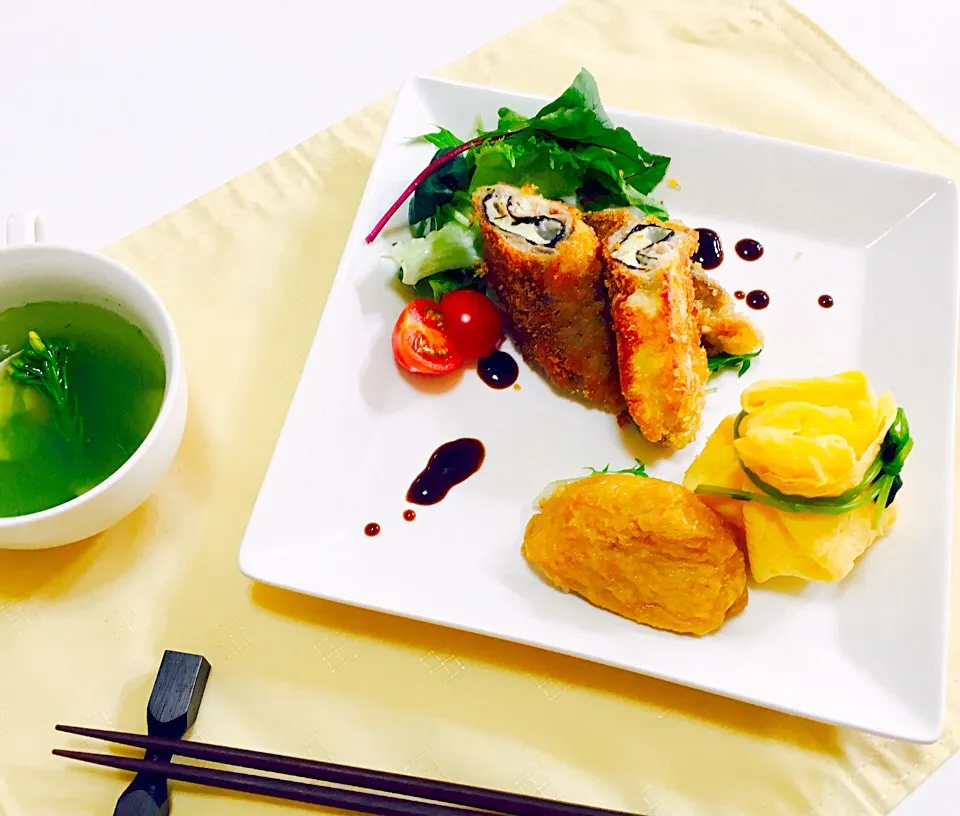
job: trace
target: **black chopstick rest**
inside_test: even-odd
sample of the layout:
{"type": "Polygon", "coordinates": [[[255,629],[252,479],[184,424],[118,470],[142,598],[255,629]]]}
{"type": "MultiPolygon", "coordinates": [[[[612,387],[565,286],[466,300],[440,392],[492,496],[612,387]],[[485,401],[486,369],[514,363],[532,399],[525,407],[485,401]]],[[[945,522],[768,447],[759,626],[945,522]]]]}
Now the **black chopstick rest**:
{"type": "MultiPolygon", "coordinates": [[[[179,739],[183,737],[195,722],[210,673],[210,664],[203,656],[167,650],[163,655],[147,708],[147,730],[149,735],[179,739]]],[[[148,773],[138,773],[118,799],[113,816],[169,816],[170,806],[166,778],[148,773]]],[[[143,758],[152,761],[169,762],[172,757],[171,753],[148,750],[143,758]]]]}

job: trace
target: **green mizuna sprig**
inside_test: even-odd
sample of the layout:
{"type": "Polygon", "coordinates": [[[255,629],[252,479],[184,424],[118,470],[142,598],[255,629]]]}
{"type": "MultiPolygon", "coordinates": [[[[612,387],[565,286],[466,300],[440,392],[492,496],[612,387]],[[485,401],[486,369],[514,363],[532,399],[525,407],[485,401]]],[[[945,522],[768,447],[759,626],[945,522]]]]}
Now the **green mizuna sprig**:
{"type": "MultiPolygon", "coordinates": [[[[857,486],[834,497],[804,497],[784,493],[769,485],[739,460],[744,473],[760,493],[708,485],[698,485],[693,492],[700,495],[713,496],[760,503],[785,512],[839,515],[871,503],[875,504],[874,524],[882,532],[883,512],[893,501],[903,484],[900,473],[914,444],[905,412],[899,407],[893,421],[885,436],[878,454],[857,486]]],[[[739,428],[747,412],[741,412],[734,421],[733,432],[734,441],[740,438],[739,428]]]]}
{"type": "Polygon", "coordinates": [[[75,395],[67,373],[70,351],[68,344],[57,341],[45,342],[36,331],[29,331],[27,346],[9,360],[6,368],[8,376],[15,382],[36,389],[52,404],[54,419],[61,434],[69,443],[79,447],[82,440],[82,423],[75,395]]]}

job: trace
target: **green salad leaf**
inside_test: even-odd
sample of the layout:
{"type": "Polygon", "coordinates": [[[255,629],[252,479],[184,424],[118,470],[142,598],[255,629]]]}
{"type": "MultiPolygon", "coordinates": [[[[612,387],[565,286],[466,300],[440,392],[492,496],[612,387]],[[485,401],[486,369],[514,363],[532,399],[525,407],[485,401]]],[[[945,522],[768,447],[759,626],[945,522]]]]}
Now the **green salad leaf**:
{"type": "Polygon", "coordinates": [[[663,172],[656,178],[656,172],[651,172],[641,186],[650,185],[645,192],[649,192],[662,178],[669,160],[662,156],[656,156],[641,148],[631,134],[625,128],[613,126],[601,102],[598,89],[592,76],[584,68],[571,85],[560,97],[543,107],[528,123],[529,127],[551,134],[555,139],[599,147],[611,151],[619,156],[631,178],[642,174],[654,167],[661,167],[663,172]]]}
{"type": "MultiPolygon", "coordinates": [[[[587,209],[596,209],[596,199],[602,197],[603,206],[633,205],[662,218],[667,217],[667,211],[649,196],[635,187],[628,179],[624,167],[632,169],[631,163],[603,148],[592,145],[577,145],[568,147],[536,131],[531,131],[512,138],[484,144],[475,150],[475,168],[469,190],[500,182],[521,186],[525,184],[535,184],[542,196],[554,199],[572,198],[587,209]],[[596,193],[591,201],[590,189],[596,193]]],[[[657,171],[662,179],[668,162],[664,160],[657,171]]],[[[648,167],[643,172],[652,172],[648,167]]]]}
{"type": "Polygon", "coordinates": [[[478,135],[488,136],[523,130],[529,127],[530,119],[507,107],[503,107],[498,110],[498,119],[497,128],[492,131],[484,131],[479,128],[477,129],[478,135]]]}
{"type": "Polygon", "coordinates": [[[394,244],[389,255],[400,267],[398,276],[402,283],[412,286],[434,274],[451,270],[471,269],[479,263],[478,240],[479,236],[476,227],[465,225],[458,220],[451,220],[442,227],[420,238],[415,238],[394,244]]]}
{"type": "Polygon", "coordinates": [[[472,211],[472,205],[468,192],[457,190],[448,202],[437,207],[432,214],[412,227],[412,231],[415,238],[423,237],[434,230],[438,230],[452,221],[457,221],[465,226],[471,226],[473,222],[472,211]]]}
{"type": "Polygon", "coordinates": [[[460,139],[448,129],[440,127],[436,133],[425,134],[421,138],[438,148],[443,150],[455,147],[462,143],[460,139]]]}
{"type": "Polygon", "coordinates": [[[415,284],[415,293],[417,297],[428,298],[439,302],[444,294],[460,289],[475,289],[482,292],[486,285],[483,277],[479,276],[474,269],[452,269],[439,272],[422,279],[415,284]]]}
{"type": "Polygon", "coordinates": [[[627,129],[614,126],[601,101],[596,82],[587,69],[582,69],[569,87],[530,118],[506,107],[499,109],[496,129],[488,131],[477,128],[477,135],[465,143],[445,127],[420,137],[437,148],[432,161],[395,203],[366,238],[371,242],[410,193],[408,216],[414,238],[395,244],[390,256],[407,262],[399,277],[414,286],[425,277],[451,272],[435,284],[438,291],[461,281],[463,286],[476,285],[476,275],[463,274],[479,265],[479,255],[473,263],[464,263],[463,257],[449,253],[449,239],[415,244],[456,222],[468,228],[474,219],[469,194],[479,187],[500,182],[521,186],[532,183],[544,197],[571,201],[588,211],[617,206],[632,206],[663,219],[669,216],[664,206],[650,195],[666,174],[671,159],[645,150],[627,129]],[[422,257],[436,251],[436,258],[422,257]]]}
{"type": "Polygon", "coordinates": [[[544,118],[556,114],[560,114],[570,110],[582,110],[593,114],[600,124],[612,128],[612,123],[603,107],[600,97],[599,89],[594,78],[586,69],[582,69],[572,83],[558,98],[544,106],[538,113],[536,118],[544,118]]]}
{"type": "Polygon", "coordinates": [[[471,192],[477,188],[501,182],[521,186],[525,184],[536,185],[541,195],[555,200],[574,195],[582,182],[583,174],[582,164],[573,151],[564,148],[555,142],[531,132],[512,139],[486,143],[475,150],[475,170],[469,186],[471,192]]]}
{"type": "Polygon", "coordinates": [[[711,374],[717,373],[725,369],[737,369],[738,373],[738,377],[742,377],[749,369],[753,360],[761,353],[762,349],[752,353],[738,355],[734,355],[724,352],[707,358],[708,370],[711,374]]]}
{"type": "MultiPolygon", "coordinates": [[[[438,209],[452,202],[457,192],[467,190],[473,170],[464,153],[456,157],[433,173],[419,186],[411,199],[408,209],[408,220],[411,225],[417,225],[434,216],[438,209]]],[[[434,156],[438,158],[449,152],[450,147],[441,147],[434,156]]]]}

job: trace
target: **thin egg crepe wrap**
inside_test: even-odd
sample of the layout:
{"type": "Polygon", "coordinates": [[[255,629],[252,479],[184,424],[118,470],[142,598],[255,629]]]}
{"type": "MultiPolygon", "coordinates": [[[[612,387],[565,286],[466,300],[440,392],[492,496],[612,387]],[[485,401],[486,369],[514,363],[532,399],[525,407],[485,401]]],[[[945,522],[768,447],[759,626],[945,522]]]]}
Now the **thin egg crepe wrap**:
{"type": "MultiPolygon", "coordinates": [[[[758,489],[743,468],[748,468],[767,485],[790,496],[805,498],[836,497],[859,486],[880,452],[881,445],[897,414],[897,406],[891,394],[876,397],[865,374],[853,371],[827,377],[804,379],[775,379],[759,381],[742,393],[739,438],[734,439],[735,416],[726,417],[709,438],[705,447],[686,472],[682,483],[691,491],[706,485],[757,494],[758,489]]],[[[701,494],[701,499],[743,531],[748,551],[750,572],[759,583],[780,576],[794,576],[809,580],[834,581],[845,578],[856,561],[895,520],[895,504],[883,510],[878,527],[874,501],[838,514],[791,512],[757,502],[701,494]]]]}

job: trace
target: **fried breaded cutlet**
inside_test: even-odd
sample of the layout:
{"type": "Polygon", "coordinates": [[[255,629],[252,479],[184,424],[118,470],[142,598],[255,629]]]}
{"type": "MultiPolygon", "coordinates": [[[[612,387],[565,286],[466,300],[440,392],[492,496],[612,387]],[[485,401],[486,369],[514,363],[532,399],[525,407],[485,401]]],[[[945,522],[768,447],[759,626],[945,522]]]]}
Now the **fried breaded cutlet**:
{"type": "Polygon", "coordinates": [[[483,257],[487,280],[503,309],[509,331],[522,356],[530,365],[541,370],[553,385],[616,412],[624,406],[619,380],[614,339],[595,232],[584,223],[578,210],[535,194],[531,188],[519,189],[505,183],[478,189],[473,196],[473,208],[483,236],[483,257]]]}
{"type": "Polygon", "coordinates": [[[560,590],[576,593],[597,606],[643,624],[680,633],[703,635],[720,628],[724,621],[742,611],[747,605],[746,561],[730,527],[694,494],[678,484],[631,475],[595,475],[562,485],[542,501],[540,511],[527,522],[521,554],[560,590]]]}
{"type": "Polygon", "coordinates": [[[700,342],[700,327],[696,319],[692,275],[692,256],[698,245],[698,233],[677,222],[663,222],[651,216],[638,217],[631,214],[620,227],[608,233],[600,244],[616,342],[621,386],[631,416],[646,439],[674,448],[682,448],[693,439],[699,428],[705,400],[708,371],[706,353],[700,342]]]}
{"type": "Polygon", "coordinates": [[[640,217],[640,213],[630,208],[618,207],[583,213],[583,220],[594,230],[601,241],[618,229],[622,227],[629,221],[636,217],[640,217]]]}
{"type": "Polygon", "coordinates": [[[709,357],[723,352],[734,355],[749,354],[759,351],[763,345],[763,336],[759,328],[746,316],[735,311],[735,301],[717,282],[712,280],[696,262],[692,268],[694,295],[702,342],[709,357]]]}
{"type": "MultiPolygon", "coordinates": [[[[750,318],[736,311],[735,302],[722,286],[707,275],[699,264],[694,262],[691,267],[693,280],[695,317],[700,327],[701,341],[709,357],[725,352],[729,354],[748,354],[761,350],[763,343],[763,334],[750,318]]],[[[592,213],[584,213],[584,219],[597,233],[601,241],[611,233],[620,228],[635,215],[628,208],[612,208],[592,213]]]]}

